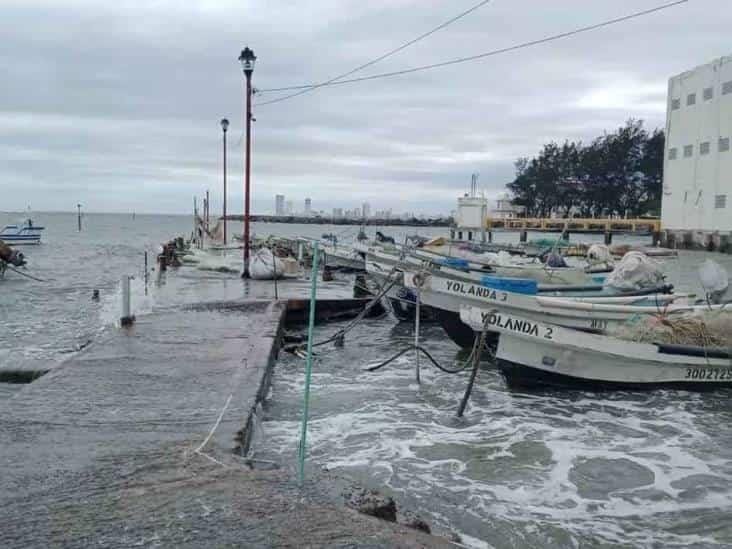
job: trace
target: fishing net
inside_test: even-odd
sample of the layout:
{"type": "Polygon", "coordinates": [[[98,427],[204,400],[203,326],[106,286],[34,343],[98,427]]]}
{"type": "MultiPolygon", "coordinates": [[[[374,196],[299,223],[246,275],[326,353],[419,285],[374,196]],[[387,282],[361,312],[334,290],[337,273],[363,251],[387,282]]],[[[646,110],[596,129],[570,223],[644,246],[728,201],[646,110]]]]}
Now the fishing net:
{"type": "Polygon", "coordinates": [[[728,310],[713,310],[684,314],[662,315],[648,315],[640,316],[621,325],[613,335],[624,340],[647,343],[662,343],[687,345],[705,347],[728,348],[732,347],[732,309],[728,310]]]}

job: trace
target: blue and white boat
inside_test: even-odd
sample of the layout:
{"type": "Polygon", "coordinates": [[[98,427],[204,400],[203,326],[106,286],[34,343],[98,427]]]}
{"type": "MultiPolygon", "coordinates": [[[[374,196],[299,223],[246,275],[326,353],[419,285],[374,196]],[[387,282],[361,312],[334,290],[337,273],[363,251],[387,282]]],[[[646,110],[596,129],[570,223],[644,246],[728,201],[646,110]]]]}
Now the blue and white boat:
{"type": "Polygon", "coordinates": [[[17,224],[7,225],[0,232],[0,240],[10,244],[18,245],[27,244],[40,244],[41,240],[41,233],[45,227],[35,225],[31,218],[25,218],[17,224]]]}

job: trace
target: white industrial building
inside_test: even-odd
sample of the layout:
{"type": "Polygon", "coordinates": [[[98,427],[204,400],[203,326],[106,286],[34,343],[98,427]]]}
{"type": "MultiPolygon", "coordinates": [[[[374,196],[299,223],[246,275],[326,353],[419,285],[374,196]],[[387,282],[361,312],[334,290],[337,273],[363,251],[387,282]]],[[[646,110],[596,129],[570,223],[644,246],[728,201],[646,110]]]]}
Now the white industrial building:
{"type": "Polygon", "coordinates": [[[711,236],[732,231],[732,151],[729,146],[732,135],[732,56],[728,56],[670,78],[668,88],[662,212],[662,227],[665,232],[686,231],[685,239],[704,245],[711,236]]]}

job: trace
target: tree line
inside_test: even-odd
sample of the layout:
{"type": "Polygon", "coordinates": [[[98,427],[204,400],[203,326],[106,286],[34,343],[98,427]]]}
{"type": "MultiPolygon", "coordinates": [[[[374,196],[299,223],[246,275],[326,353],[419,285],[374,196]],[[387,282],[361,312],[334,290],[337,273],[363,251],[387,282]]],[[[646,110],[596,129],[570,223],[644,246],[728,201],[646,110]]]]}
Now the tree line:
{"type": "Polygon", "coordinates": [[[606,133],[586,145],[581,142],[566,141],[561,145],[553,142],[545,145],[535,158],[520,158],[515,162],[516,178],[506,185],[513,195],[513,205],[523,206],[528,217],[549,217],[553,215],[561,217],[588,217],[660,215],[664,145],[664,132],[660,128],[649,132],[643,127],[643,121],[630,119],[613,133],[606,133]]]}

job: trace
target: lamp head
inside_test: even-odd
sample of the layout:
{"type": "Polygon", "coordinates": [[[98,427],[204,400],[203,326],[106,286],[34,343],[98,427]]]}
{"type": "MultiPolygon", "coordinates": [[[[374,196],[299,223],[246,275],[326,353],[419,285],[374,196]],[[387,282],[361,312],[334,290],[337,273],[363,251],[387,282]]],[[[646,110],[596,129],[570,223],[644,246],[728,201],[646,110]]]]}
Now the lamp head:
{"type": "Polygon", "coordinates": [[[249,47],[245,47],[245,49],[241,51],[239,58],[238,58],[242,66],[243,71],[247,76],[251,76],[252,72],[253,72],[256,59],[254,52],[249,47]]]}
{"type": "Polygon", "coordinates": [[[223,132],[227,132],[229,126],[229,122],[228,119],[224,118],[220,121],[220,122],[223,132]]]}

